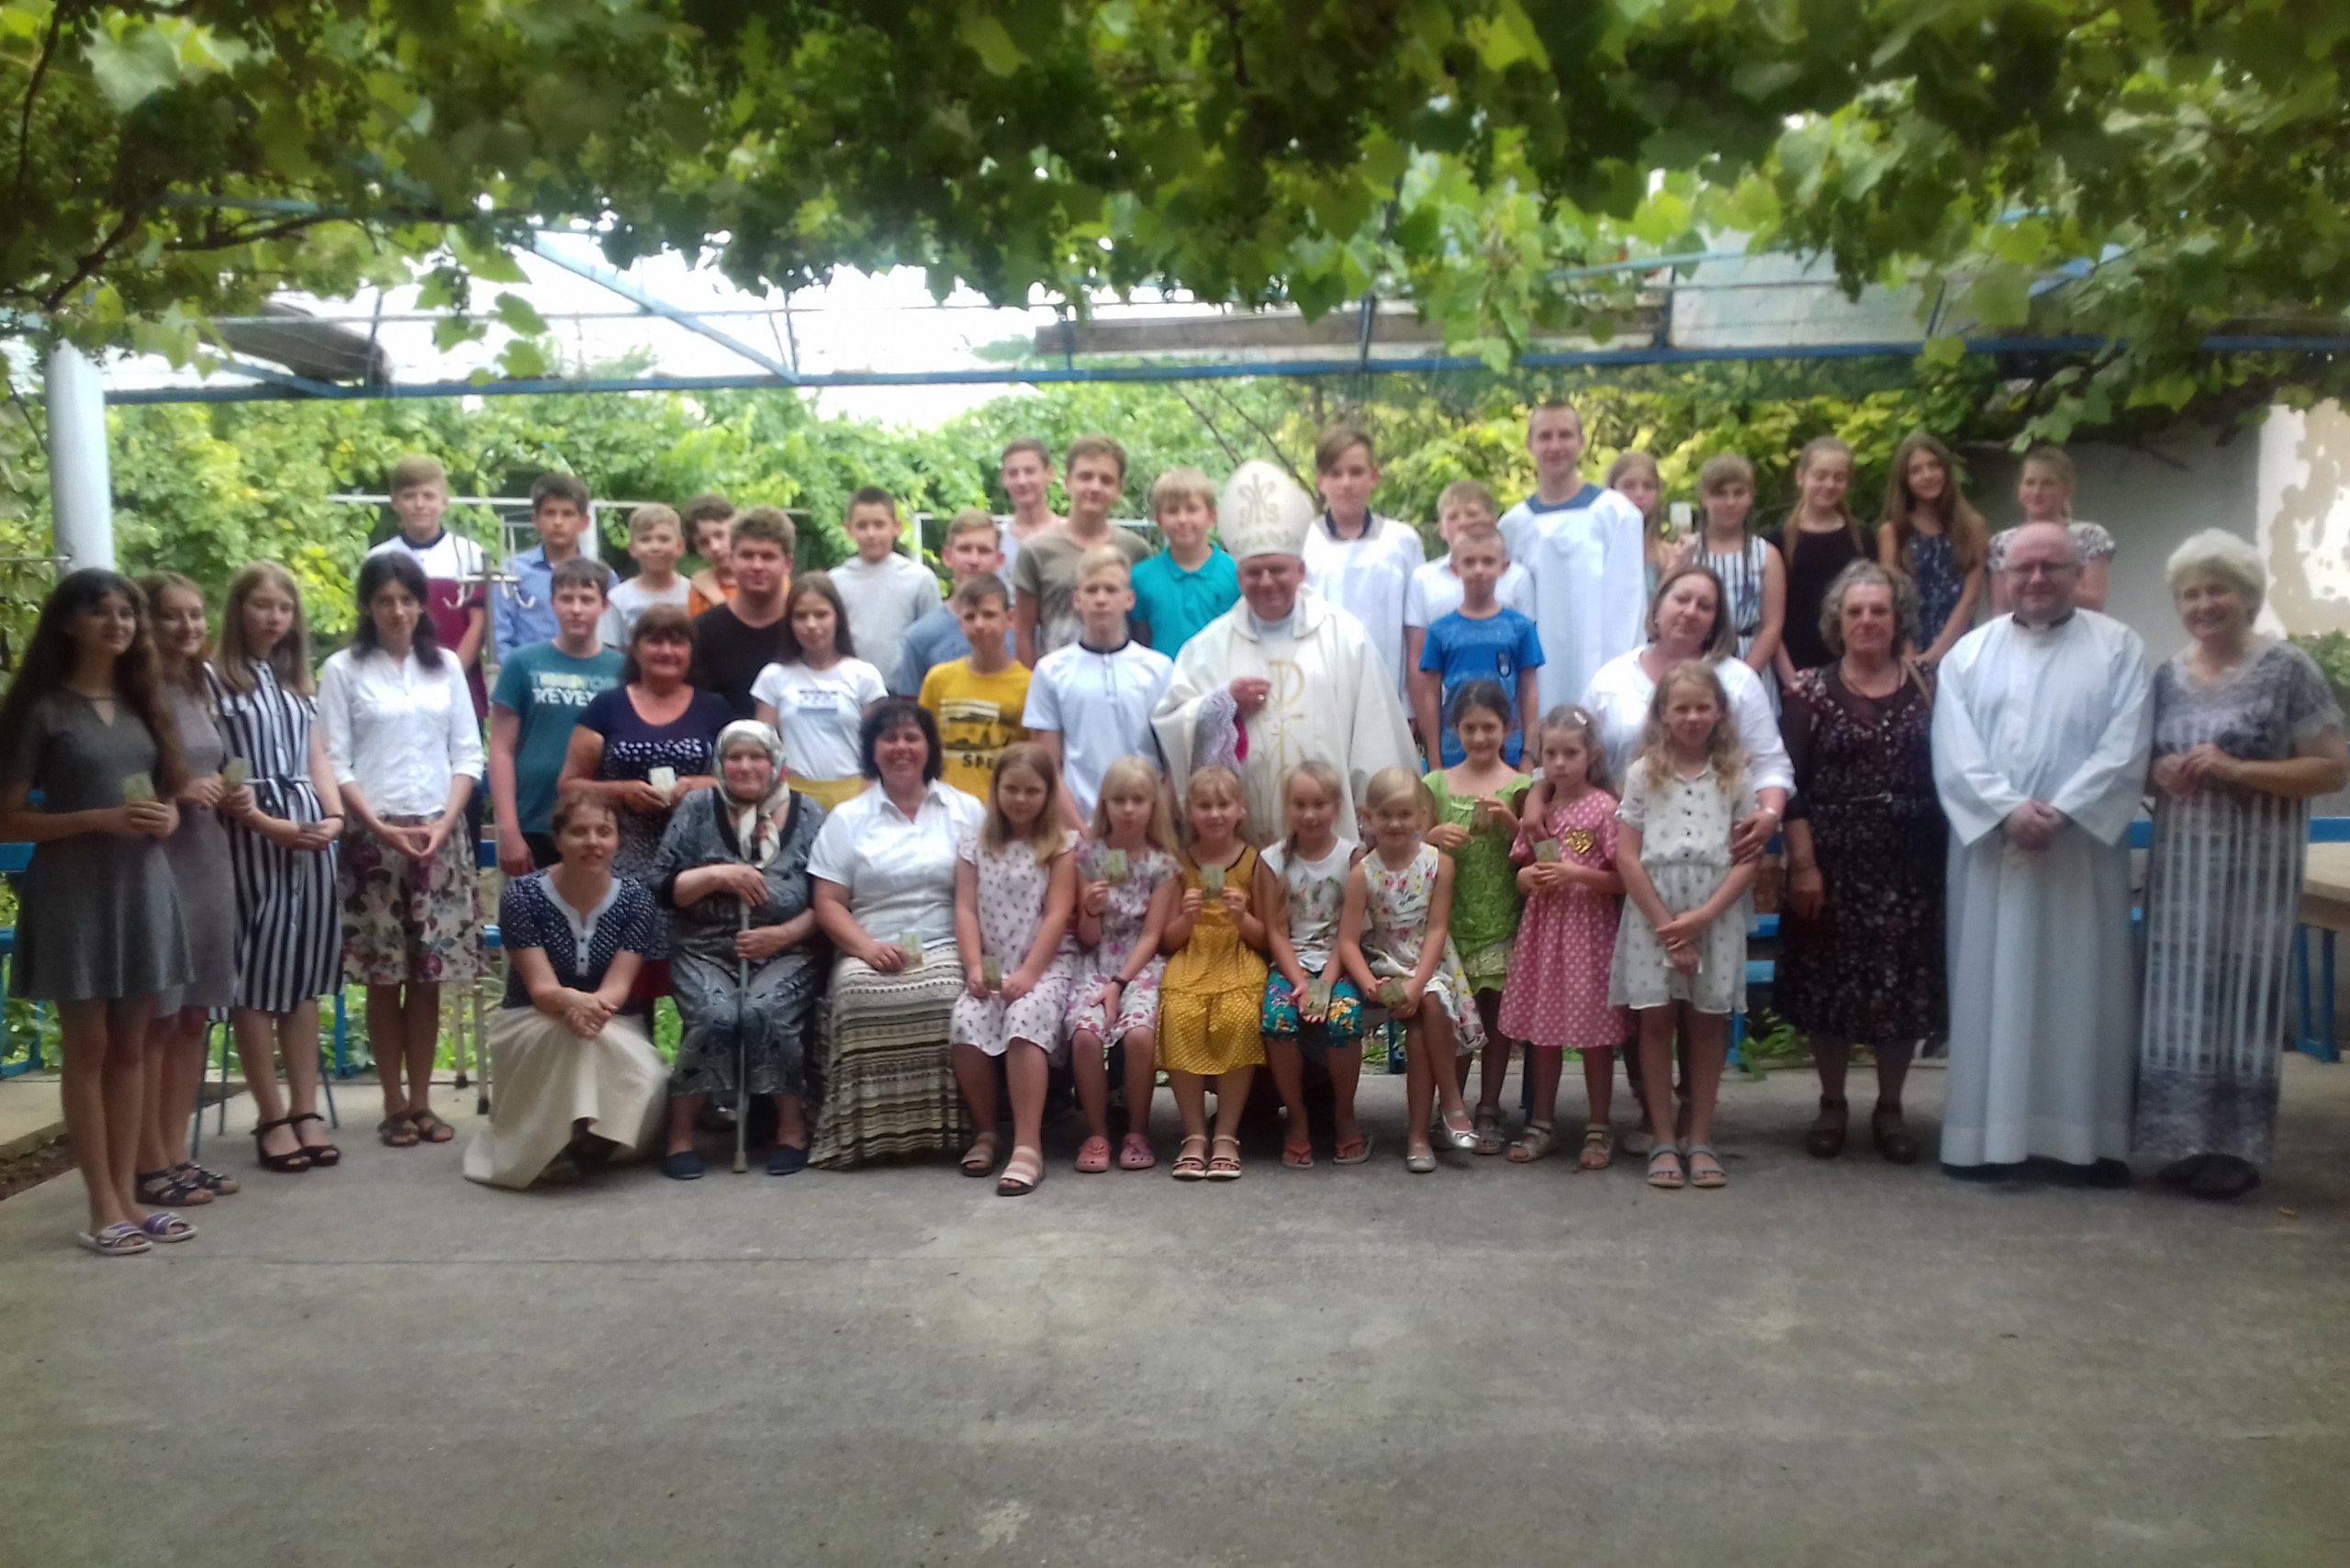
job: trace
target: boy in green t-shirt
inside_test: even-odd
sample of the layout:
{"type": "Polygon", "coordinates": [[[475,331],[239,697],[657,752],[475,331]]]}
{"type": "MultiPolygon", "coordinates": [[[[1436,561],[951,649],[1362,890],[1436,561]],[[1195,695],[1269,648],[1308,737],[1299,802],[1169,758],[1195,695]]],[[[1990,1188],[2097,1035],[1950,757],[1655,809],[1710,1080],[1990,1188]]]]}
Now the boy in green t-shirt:
{"type": "Polygon", "coordinates": [[[1009,655],[1003,637],[1010,620],[1006,591],[1001,580],[990,575],[967,580],[957,589],[952,602],[972,651],[967,657],[934,666],[923,679],[918,701],[932,713],[939,728],[945,781],[983,801],[989,799],[995,760],[1006,745],[1030,738],[1023,722],[1032,672],[1009,655]]]}
{"type": "Polygon", "coordinates": [[[592,698],[619,682],[623,662],[621,652],[600,646],[599,628],[607,609],[606,567],[584,556],[559,561],[551,572],[548,593],[557,627],[556,638],[518,647],[503,661],[492,697],[487,766],[500,870],[510,879],[553,864],[557,859],[550,823],[558,780],[573,728],[592,698]]]}

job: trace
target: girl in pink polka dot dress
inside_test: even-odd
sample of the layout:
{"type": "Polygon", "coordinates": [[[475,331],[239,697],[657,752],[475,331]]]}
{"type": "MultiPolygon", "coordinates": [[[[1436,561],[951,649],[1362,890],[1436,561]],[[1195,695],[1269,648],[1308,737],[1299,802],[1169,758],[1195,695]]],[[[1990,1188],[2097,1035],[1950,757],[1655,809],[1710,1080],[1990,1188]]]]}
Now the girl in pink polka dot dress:
{"type": "Polygon", "coordinates": [[[1613,1159],[1609,1114],[1616,1049],[1628,1033],[1624,1012],[1606,1002],[1624,886],[1616,872],[1617,800],[1604,788],[1605,762],[1595,717],[1581,707],[1561,707],[1546,716],[1539,730],[1542,777],[1529,794],[1512,857],[1526,902],[1498,1018],[1503,1034],[1528,1043],[1535,1107],[1527,1129],[1509,1152],[1514,1162],[1541,1159],[1553,1146],[1563,1048],[1580,1050],[1590,1109],[1579,1161],[1583,1170],[1605,1170],[1613,1159]]]}

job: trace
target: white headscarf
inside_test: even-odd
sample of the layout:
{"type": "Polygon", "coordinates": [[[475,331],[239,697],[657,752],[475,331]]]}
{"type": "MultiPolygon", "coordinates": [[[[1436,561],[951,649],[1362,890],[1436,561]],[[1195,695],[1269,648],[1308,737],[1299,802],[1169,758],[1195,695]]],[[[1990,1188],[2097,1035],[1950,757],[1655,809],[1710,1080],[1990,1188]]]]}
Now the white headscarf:
{"type": "Polygon", "coordinates": [[[720,807],[731,823],[742,856],[748,863],[763,868],[774,860],[781,846],[782,825],[790,803],[783,743],[773,727],[755,720],[737,720],[727,724],[720,733],[713,752],[720,807]],[[726,756],[747,747],[756,748],[769,758],[773,767],[769,788],[758,801],[744,802],[727,789],[723,765],[726,756]]]}

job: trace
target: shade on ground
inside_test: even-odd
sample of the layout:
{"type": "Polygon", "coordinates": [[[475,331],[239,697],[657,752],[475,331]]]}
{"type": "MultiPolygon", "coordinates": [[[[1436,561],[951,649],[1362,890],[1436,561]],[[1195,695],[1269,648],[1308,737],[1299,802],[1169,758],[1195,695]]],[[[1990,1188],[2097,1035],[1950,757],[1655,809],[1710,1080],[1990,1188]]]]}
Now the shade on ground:
{"type": "MultiPolygon", "coordinates": [[[[1368,1168],[1288,1172],[1258,1148],[1238,1184],[1179,1187],[1164,1172],[1075,1177],[1064,1125],[1042,1190],[1011,1202],[941,1166],[671,1183],[635,1169],[574,1189],[510,1195],[464,1183],[457,1149],[381,1149],[364,1092],[346,1092],[343,1168],[285,1179],[233,1160],[248,1192],[197,1214],[199,1239],[134,1260],[98,1260],[69,1246],[83,1211],[70,1178],[0,1204],[1,1560],[10,1564],[1344,1563],[2339,1564],[2350,1559],[2350,1069],[2288,1061],[2279,1170],[2250,1201],[2211,1207],[2160,1192],[1987,1191],[1854,1151],[1830,1166],[1801,1153],[1812,1088],[1794,1072],[1726,1091],[1727,1193],[1651,1193],[1629,1159],[1604,1176],[1452,1156],[1436,1177],[1402,1171],[1400,1079],[1365,1081],[1379,1154],[1368,1168]]],[[[1930,1148],[1942,1075],[1920,1072],[1912,1100],[1930,1148]]]]}

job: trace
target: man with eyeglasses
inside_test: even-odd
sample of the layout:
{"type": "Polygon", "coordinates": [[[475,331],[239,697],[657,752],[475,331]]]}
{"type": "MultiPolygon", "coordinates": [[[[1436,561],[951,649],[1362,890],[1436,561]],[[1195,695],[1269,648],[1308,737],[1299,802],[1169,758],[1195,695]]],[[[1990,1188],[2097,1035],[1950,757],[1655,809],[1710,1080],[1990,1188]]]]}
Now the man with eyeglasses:
{"type": "Polygon", "coordinates": [[[2090,1186],[2126,1185],[2133,1078],[2137,989],[2130,922],[2132,897],[2127,831],[2140,806],[2151,745],[2150,677],[2141,639],[2123,624],[2075,603],[2081,566],[2076,545],[2062,525],[2041,522],[2016,531],[2002,566],[2011,611],[1964,637],[1942,663],[1933,725],[1934,774],[1952,831],[1949,858],[1950,1058],[1941,1158],[1946,1173],[1973,1180],[2018,1175],[2030,1158],[2055,1160],[2060,1174],[2090,1186]]]}

